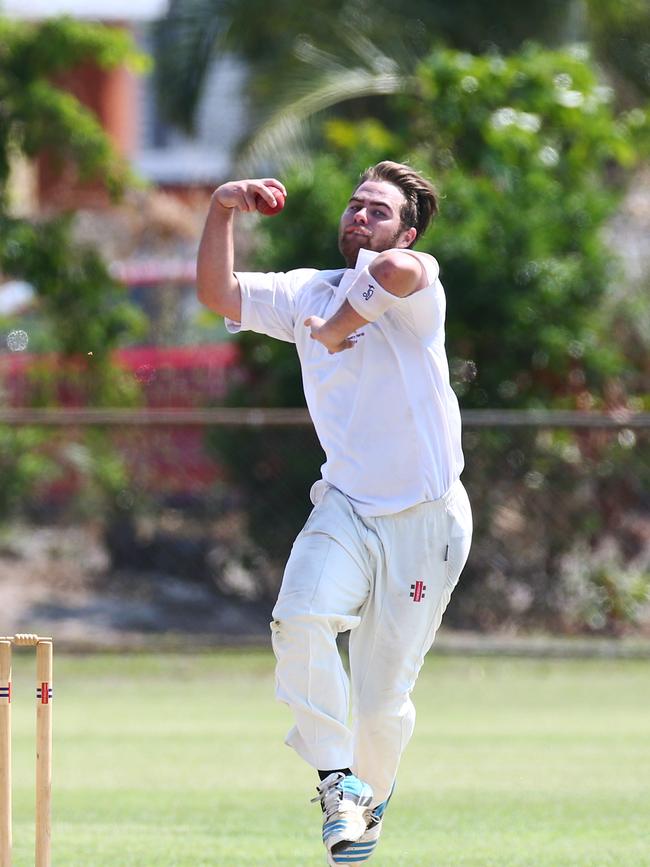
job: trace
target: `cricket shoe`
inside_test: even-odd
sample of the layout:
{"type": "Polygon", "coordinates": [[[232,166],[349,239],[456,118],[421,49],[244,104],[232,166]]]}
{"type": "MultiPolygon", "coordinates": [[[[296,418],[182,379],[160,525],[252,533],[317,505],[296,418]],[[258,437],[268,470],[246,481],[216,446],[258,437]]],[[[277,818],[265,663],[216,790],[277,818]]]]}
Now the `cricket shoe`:
{"type": "Polygon", "coordinates": [[[367,828],[357,842],[341,844],[330,856],[330,865],[349,864],[358,864],[368,861],[373,854],[377,845],[382,830],[384,813],[392,794],[392,789],[389,797],[383,802],[370,810],[366,811],[367,828]]]}
{"type": "Polygon", "coordinates": [[[352,774],[346,775],[338,771],[332,773],[317,786],[318,796],[312,801],[320,801],[324,816],[322,834],[323,842],[327,850],[329,864],[336,864],[332,859],[338,848],[357,841],[367,832],[368,812],[372,799],[372,788],[352,774]]]}

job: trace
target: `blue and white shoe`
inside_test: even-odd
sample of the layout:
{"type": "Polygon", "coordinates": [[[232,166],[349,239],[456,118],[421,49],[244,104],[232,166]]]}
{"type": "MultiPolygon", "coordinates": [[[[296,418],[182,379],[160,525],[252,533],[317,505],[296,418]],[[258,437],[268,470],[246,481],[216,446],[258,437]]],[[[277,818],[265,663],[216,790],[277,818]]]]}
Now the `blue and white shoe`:
{"type": "Polygon", "coordinates": [[[330,865],[351,864],[360,864],[369,860],[376,848],[382,830],[384,813],[392,794],[392,789],[389,797],[383,802],[371,810],[366,811],[367,829],[357,842],[343,844],[330,854],[330,865]]]}
{"type": "Polygon", "coordinates": [[[329,864],[337,863],[333,859],[337,850],[345,845],[357,842],[368,830],[368,813],[372,798],[372,788],[352,774],[346,775],[341,772],[333,772],[317,786],[319,794],[313,801],[320,801],[324,816],[322,835],[323,842],[327,850],[329,864]]]}

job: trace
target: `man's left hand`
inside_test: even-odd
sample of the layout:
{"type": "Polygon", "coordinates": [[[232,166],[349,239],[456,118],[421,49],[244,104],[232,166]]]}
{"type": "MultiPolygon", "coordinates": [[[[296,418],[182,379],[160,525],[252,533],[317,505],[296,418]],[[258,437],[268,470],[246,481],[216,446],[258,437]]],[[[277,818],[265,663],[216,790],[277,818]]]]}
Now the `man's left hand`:
{"type": "Polygon", "coordinates": [[[355,337],[347,336],[341,339],[340,334],[335,334],[336,330],[329,325],[329,322],[317,316],[310,316],[305,320],[304,325],[311,329],[311,338],[318,341],[328,350],[329,354],[334,354],[354,347],[356,342],[355,337]]]}

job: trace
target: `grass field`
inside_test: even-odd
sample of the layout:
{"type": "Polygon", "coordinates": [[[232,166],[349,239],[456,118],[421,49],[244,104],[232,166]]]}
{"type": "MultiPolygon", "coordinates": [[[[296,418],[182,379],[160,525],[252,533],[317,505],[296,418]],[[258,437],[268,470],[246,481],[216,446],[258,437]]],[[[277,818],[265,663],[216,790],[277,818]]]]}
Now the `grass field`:
{"type": "MultiPolygon", "coordinates": [[[[315,786],[314,774],[281,742],[290,723],[288,710],[273,700],[273,659],[268,652],[181,655],[61,656],[55,657],[55,789],[53,861],[56,867],[197,867],[204,865],[272,867],[322,865],[319,806],[308,803],[315,786]]],[[[414,693],[418,714],[415,736],[406,754],[374,866],[390,867],[565,867],[650,866],[650,663],[637,661],[548,661],[430,656],[414,693]]],[[[33,865],[33,658],[27,653],[14,654],[14,818],[16,867],[33,865]]]]}

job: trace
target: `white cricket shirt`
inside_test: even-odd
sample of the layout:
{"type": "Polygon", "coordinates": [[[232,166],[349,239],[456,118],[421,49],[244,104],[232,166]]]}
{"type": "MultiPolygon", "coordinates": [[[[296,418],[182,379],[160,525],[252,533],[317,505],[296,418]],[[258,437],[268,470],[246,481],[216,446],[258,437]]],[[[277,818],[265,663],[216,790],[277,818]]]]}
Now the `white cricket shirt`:
{"type": "Polygon", "coordinates": [[[445,297],[434,258],[419,253],[431,282],[426,288],[400,300],[376,321],[359,329],[355,347],[331,356],[323,345],[310,338],[310,329],[302,324],[310,314],[329,319],[341,305],[355,276],[378,254],[361,249],[354,269],[323,271],[300,269],[284,273],[236,273],[241,292],[241,324],[225,319],[229,331],[251,330],[296,344],[301,365],[306,402],[327,460],[321,469],[323,479],[346,495],[361,515],[374,516],[396,513],[419,503],[439,499],[459,477],[463,467],[460,414],[457,399],[451,387],[444,342],[445,297]]]}

